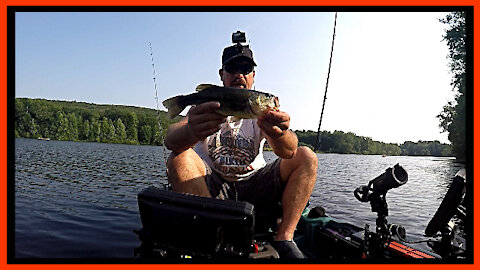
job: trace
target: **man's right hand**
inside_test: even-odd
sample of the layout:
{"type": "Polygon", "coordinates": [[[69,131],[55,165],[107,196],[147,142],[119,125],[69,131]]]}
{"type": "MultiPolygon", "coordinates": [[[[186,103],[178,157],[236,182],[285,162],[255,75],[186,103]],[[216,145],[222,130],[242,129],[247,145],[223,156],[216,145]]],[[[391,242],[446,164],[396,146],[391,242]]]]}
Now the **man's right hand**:
{"type": "Polygon", "coordinates": [[[226,117],[222,115],[214,112],[220,108],[220,103],[215,101],[203,103],[191,108],[187,115],[188,120],[187,127],[189,128],[190,134],[197,142],[203,140],[210,135],[216,132],[220,129],[220,124],[226,122],[226,117]]]}

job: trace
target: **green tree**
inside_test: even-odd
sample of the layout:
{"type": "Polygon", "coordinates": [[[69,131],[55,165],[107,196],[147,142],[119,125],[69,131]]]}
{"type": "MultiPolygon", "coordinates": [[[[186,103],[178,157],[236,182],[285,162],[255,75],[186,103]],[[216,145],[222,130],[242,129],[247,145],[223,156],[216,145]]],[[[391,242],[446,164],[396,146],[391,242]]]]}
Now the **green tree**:
{"type": "Polygon", "coordinates": [[[91,126],[89,136],[89,141],[94,142],[100,142],[101,126],[101,122],[98,121],[98,119],[94,118],[91,121],[91,126]]]}
{"type": "Polygon", "coordinates": [[[121,119],[122,118],[118,118],[115,122],[115,126],[116,142],[119,143],[125,143],[127,139],[126,128],[121,119]]]}
{"type": "Polygon", "coordinates": [[[152,139],[152,130],[151,126],[147,125],[142,125],[139,132],[139,142],[141,142],[143,144],[150,144],[152,139]]]}
{"type": "Polygon", "coordinates": [[[81,140],[85,140],[86,141],[90,140],[90,132],[91,134],[90,128],[91,130],[90,122],[87,118],[84,122],[83,120],[83,126],[82,131],[80,137],[81,140]]]}
{"type": "Polygon", "coordinates": [[[34,138],[39,136],[39,127],[37,123],[36,125],[35,119],[32,118],[31,121],[30,128],[29,130],[32,137],[34,138]]]}
{"type": "Polygon", "coordinates": [[[62,111],[58,111],[56,115],[56,117],[54,125],[56,133],[54,134],[54,138],[58,140],[69,140],[68,130],[69,128],[68,120],[64,113],[62,111]]]}
{"type": "Polygon", "coordinates": [[[139,121],[138,120],[137,114],[134,112],[130,112],[127,118],[126,119],[125,125],[126,127],[126,132],[128,141],[133,144],[137,144],[138,142],[138,131],[137,129],[139,121]]]}
{"type": "Polygon", "coordinates": [[[152,131],[153,135],[152,142],[153,145],[162,145],[163,143],[163,134],[160,130],[159,128],[159,124],[158,123],[152,126],[152,131]]]}
{"type": "Polygon", "coordinates": [[[78,119],[74,113],[68,113],[66,117],[68,120],[68,131],[67,129],[68,135],[68,140],[77,141],[78,139],[78,132],[79,134],[78,127],[78,119]]]}
{"type": "Polygon", "coordinates": [[[443,107],[443,111],[437,116],[440,121],[439,125],[443,132],[448,132],[448,137],[451,143],[451,149],[456,158],[462,161],[466,160],[466,128],[465,97],[467,88],[466,83],[466,45],[467,40],[466,31],[466,12],[452,12],[439,21],[449,26],[442,39],[446,41],[449,48],[449,54],[448,56],[450,61],[449,65],[453,76],[451,84],[456,95],[455,102],[449,102],[443,107]]]}
{"type": "Polygon", "coordinates": [[[20,137],[25,137],[29,138],[30,136],[29,130],[29,126],[31,123],[32,118],[31,117],[28,113],[24,112],[20,112],[16,119],[16,126],[18,133],[20,137]]]}
{"type": "Polygon", "coordinates": [[[84,132],[85,134],[84,127],[85,129],[83,118],[81,114],[79,114],[75,113],[76,117],[77,135],[77,140],[82,141],[84,140],[84,132]]]}
{"type": "Polygon", "coordinates": [[[112,120],[107,118],[108,117],[103,117],[101,123],[100,142],[107,143],[113,143],[115,140],[115,128],[113,123],[112,120]]]}

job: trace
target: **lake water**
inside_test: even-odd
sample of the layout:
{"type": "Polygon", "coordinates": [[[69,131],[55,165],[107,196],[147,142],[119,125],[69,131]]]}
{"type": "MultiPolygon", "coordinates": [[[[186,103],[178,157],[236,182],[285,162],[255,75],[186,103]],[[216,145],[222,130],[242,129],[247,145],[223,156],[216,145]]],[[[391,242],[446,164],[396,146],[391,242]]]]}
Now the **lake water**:
{"type": "MultiPolygon", "coordinates": [[[[133,250],[141,244],[133,230],[141,228],[136,195],[147,186],[159,186],[166,182],[163,148],[154,146],[142,146],[16,139],[15,144],[15,258],[133,258],[133,250]]],[[[317,182],[310,200],[311,206],[320,205],[326,209],[329,216],[352,222],[362,227],[367,223],[374,231],[376,214],[371,212],[370,203],[361,203],[353,196],[353,191],[361,185],[365,185],[388,168],[398,163],[407,170],[409,177],[407,184],[388,192],[389,223],[403,224],[407,231],[407,241],[423,240],[424,229],[440,204],[455,173],[465,166],[449,158],[428,157],[374,156],[331,154],[318,154],[319,165],[317,182]]],[[[265,152],[267,162],[276,158],[272,152],[265,152]]]]}

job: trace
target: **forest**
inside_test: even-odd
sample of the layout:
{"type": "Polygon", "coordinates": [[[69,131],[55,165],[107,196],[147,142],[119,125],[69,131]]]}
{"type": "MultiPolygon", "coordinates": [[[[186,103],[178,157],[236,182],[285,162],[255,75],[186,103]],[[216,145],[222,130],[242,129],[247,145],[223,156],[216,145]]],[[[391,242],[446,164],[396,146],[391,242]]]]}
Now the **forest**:
{"type": "MultiPolygon", "coordinates": [[[[404,155],[413,156],[451,156],[450,145],[441,143],[438,141],[421,141],[415,142],[407,141],[402,144],[382,143],[384,142],[375,141],[368,137],[358,136],[354,133],[350,132],[336,131],[333,132],[323,131],[320,134],[319,143],[320,141],[319,148],[320,152],[331,153],[354,154],[381,155],[386,155],[397,156],[404,155]]],[[[299,145],[304,145],[313,149],[313,146],[317,137],[317,133],[313,131],[303,131],[295,131],[299,140],[299,145]]]]}
{"type": "Polygon", "coordinates": [[[179,120],[180,118],[170,120],[163,111],[158,112],[152,109],[118,105],[98,105],[89,103],[64,101],[56,101],[41,99],[15,98],[15,137],[34,138],[47,138],[55,140],[60,140],[128,144],[140,144],[161,145],[166,131],[169,125],[179,120]]]}
{"type": "MultiPolygon", "coordinates": [[[[179,121],[180,117],[170,120],[163,111],[158,112],[154,109],[117,105],[99,105],[88,103],[69,101],[56,101],[41,99],[15,98],[15,117],[14,126],[15,137],[32,138],[46,138],[58,140],[129,144],[162,145],[165,133],[169,125],[179,121]]],[[[324,131],[320,135],[320,151],[327,153],[360,154],[392,155],[433,156],[451,156],[450,145],[442,144],[438,141],[428,142],[421,141],[417,142],[406,142],[400,145],[379,142],[367,137],[358,136],[350,132],[336,131],[332,132],[324,131]]],[[[316,131],[295,131],[299,139],[299,145],[304,145],[313,148],[316,138],[316,131]]]]}

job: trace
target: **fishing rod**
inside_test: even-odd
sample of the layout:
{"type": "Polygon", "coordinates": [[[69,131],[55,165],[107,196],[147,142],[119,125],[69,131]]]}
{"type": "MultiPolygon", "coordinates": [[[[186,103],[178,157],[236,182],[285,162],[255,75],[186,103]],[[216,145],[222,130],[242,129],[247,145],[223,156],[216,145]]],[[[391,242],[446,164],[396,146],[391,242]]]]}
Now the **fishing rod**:
{"type": "Polygon", "coordinates": [[[331,49],[328,72],[327,77],[325,91],[322,108],[317,134],[317,136],[315,142],[314,151],[317,151],[320,145],[319,140],[320,142],[320,130],[324,111],[327,94],[329,80],[331,68],[332,58],[333,54],[334,44],[336,33],[337,11],[335,14],[333,33],[331,49]]]}
{"type": "MultiPolygon", "coordinates": [[[[159,106],[159,101],[157,88],[156,79],[156,73],[154,61],[152,45],[150,41],[149,43],[150,53],[152,65],[153,73],[153,79],[155,94],[156,105],[157,117],[157,122],[158,124],[161,141],[163,148],[163,157],[165,165],[166,166],[167,157],[166,156],[165,137],[163,133],[163,129],[161,123],[160,111],[159,106]]],[[[168,175],[168,170],[167,173],[168,175]]]]}
{"type": "MultiPolygon", "coordinates": [[[[152,63],[153,75],[153,80],[155,93],[156,107],[158,117],[160,117],[159,105],[158,100],[158,93],[156,83],[156,74],[154,61],[152,45],[150,41],[149,43],[150,53],[152,63]]],[[[160,125],[159,127],[161,127],[160,125]]]]}

